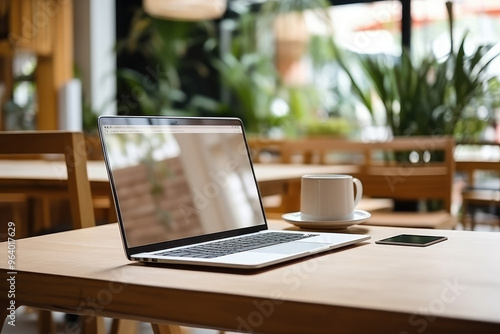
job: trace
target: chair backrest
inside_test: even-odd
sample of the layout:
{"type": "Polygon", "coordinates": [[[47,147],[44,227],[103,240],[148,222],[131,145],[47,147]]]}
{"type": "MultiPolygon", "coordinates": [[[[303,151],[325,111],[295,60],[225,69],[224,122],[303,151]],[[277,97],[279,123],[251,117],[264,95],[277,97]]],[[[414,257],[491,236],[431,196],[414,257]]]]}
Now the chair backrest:
{"type": "MultiPolygon", "coordinates": [[[[500,175],[500,143],[492,142],[477,142],[469,143],[465,142],[463,143],[457,143],[457,145],[454,153],[457,165],[457,172],[465,173],[467,186],[469,188],[485,187],[481,184],[476,184],[478,174],[484,174],[478,179],[483,179],[481,183],[485,182],[484,179],[499,179],[500,175]]],[[[491,188],[489,184],[487,188],[491,188]]]]}
{"type": "Polygon", "coordinates": [[[455,169],[455,164],[453,153],[455,143],[453,138],[449,137],[417,136],[413,137],[401,137],[385,142],[365,143],[365,152],[366,160],[363,164],[360,177],[364,187],[364,195],[372,197],[384,197],[403,200],[442,200],[444,210],[451,212],[451,203],[453,180],[455,169]]]}
{"type": "Polygon", "coordinates": [[[39,154],[59,154],[64,155],[67,172],[67,187],[71,208],[72,219],[74,228],[81,228],[95,225],[95,220],[90,185],[87,174],[87,162],[85,141],[83,133],[79,132],[59,131],[15,131],[11,132],[0,132],[0,155],[7,155],[10,157],[14,155],[39,154]]]}
{"type": "Polygon", "coordinates": [[[254,137],[250,136],[246,139],[251,153],[252,159],[254,163],[266,163],[270,162],[272,163],[279,162],[281,159],[282,151],[281,147],[285,142],[284,140],[276,139],[271,139],[260,137],[254,137]]]}
{"type": "Polygon", "coordinates": [[[360,173],[355,175],[363,182],[364,190],[364,195],[371,197],[380,197],[407,200],[437,199],[442,201],[445,209],[450,213],[452,188],[455,165],[453,157],[454,141],[451,137],[417,136],[413,137],[398,137],[389,141],[373,142],[363,142],[337,138],[309,138],[296,140],[284,141],[281,146],[281,163],[330,164],[344,164],[360,166],[360,173]]]}
{"type": "Polygon", "coordinates": [[[98,135],[86,135],[85,138],[87,157],[88,160],[98,160],[103,161],[104,159],[101,143],[100,139],[98,135]]]}
{"type": "Polygon", "coordinates": [[[352,164],[359,165],[363,163],[365,159],[364,155],[365,143],[357,141],[353,141],[341,138],[336,138],[320,137],[318,138],[306,138],[294,140],[289,140],[282,143],[281,150],[281,163],[288,163],[315,164],[352,164]]]}

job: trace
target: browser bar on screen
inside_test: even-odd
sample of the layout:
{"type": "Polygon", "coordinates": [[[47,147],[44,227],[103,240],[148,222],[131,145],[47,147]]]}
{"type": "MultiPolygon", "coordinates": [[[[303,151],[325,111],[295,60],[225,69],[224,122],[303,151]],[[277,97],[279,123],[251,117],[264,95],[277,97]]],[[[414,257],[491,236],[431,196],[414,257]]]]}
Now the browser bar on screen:
{"type": "Polygon", "coordinates": [[[221,126],[199,125],[175,125],[171,126],[167,125],[146,125],[148,126],[140,125],[104,125],[103,128],[105,133],[241,133],[243,129],[239,126],[229,125],[221,126]]]}

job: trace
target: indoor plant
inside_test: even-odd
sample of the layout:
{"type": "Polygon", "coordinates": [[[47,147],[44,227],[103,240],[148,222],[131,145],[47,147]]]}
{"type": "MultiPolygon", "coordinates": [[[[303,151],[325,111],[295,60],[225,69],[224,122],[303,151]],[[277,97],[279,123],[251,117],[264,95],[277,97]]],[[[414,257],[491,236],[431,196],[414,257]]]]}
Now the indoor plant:
{"type": "Polygon", "coordinates": [[[420,61],[412,60],[409,50],[404,49],[400,58],[384,55],[372,55],[346,54],[333,45],[338,57],[339,64],[345,71],[351,80],[353,92],[374,117],[378,107],[384,111],[386,123],[394,136],[413,135],[452,135],[463,140],[465,136],[477,136],[485,121],[480,118],[476,112],[478,107],[486,104],[491,92],[491,80],[495,80],[487,74],[488,66],[499,54],[492,54],[492,45],[480,46],[469,56],[465,51],[466,33],[458,47],[454,49],[453,42],[451,6],[448,5],[450,24],[450,53],[443,59],[438,59],[434,54],[429,54],[420,61]],[[361,66],[361,73],[357,73],[349,59],[361,66]]]}

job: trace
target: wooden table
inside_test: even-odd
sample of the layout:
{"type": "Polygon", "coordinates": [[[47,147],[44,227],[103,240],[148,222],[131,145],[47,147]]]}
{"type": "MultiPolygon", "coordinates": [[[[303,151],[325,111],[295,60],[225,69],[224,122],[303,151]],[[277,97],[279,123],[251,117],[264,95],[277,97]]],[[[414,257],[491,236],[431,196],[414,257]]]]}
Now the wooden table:
{"type": "MultiPolygon", "coordinates": [[[[48,193],[58,191],[66,186],[64,181],[68,178],[64,162],[57,160],[52,161],[48,160],[0,160],[0,187],[7,193],[10,189],[17,190],[26,189],[26,193],[48,193]]],[[[110,194],[110,189],[109,182],[104,163],[103,161],[87,161],[87,170],[88,176],[92,189],[93,195],[103,195],[110,194]]]]}
{"type": "MultiPolygon", "coordinates": [[[[3,196],[2,200],[18,197],[22,207],[28,212],[28,216],[35,217],[29,223],[24,219],[24,227],[19,220],[18,232],[25,235],[42,230],[52,228],[50,224],[54,222],[54,200],[68,199],[66,164],[60,160],[10,160],[0,159],[0,192],[3,196]],[[26,205],[28,199],[35,199],[34,205],[26,205]]],[[[87,168],[88,178],[90,182],[94,208],[101,211],[101,221],[116,221],[116,216],[111,196],[110,186],[103,161],[87,161],[87,168]]],[[[12,214],[20,217],[27,213],[21,214],[18,209],[12,214]]]]}
{"type": "MultiPolygon", "coordinates": [[[[4,259],[0,265],[2,274],[0,299],[4,318],[12,301],[16,306],[25,305],[72,313],[130,319],[158,323],[167,322],[198,327],[266,333],[500,333],[500,313],[498,309],[500,297],[500,233],[459,231],[437,231],[381,227],[353,226],[346,232],[370,234],[372,239],[361,244],[258,271],[202,270],[185,267],[165,266],[151,266],[130,262],[124,257],[117,224],[102,226],[19,240],[15,244],[15,268],[9,268],[4,259]],[[426,248],[380,245],[373,244],[375,240],[405,232],[448,236],[449,240],[426,248]],[[8,298],[7,292],[12,287],[6,278],[13,278],[16,298],[8,298]]],[[[279,221],[271,221],[271,226],[280,228],[292,226],[279,221]]],[[[8,245],[2,242],[0,250],[6,257],[8,245]]]]}
{"type": "MultiPolygon", "coordinates": [[[[65,188],[66,170],[64,163],[60,161],[28,160],[0,160],[0,189],[4,192],[22,192],[30,194],[44,195],[59,192],[65,188]]],[[[300,180],[302,175],[310,173],[329,173],[356,174],[360,169],[356,166],[308,165],[282,164],[254,164],[254,169],[262,196],[266,196],[278,194],[283,195],[283,203],[288,203],[281,208],[282,212],[297,211],[300,205],[300,180]]],[[[105,166],[103,161],[87,161],[87,170],[93,196],[106,196],[111,197],[110,186],[105,166]]]]}
{"type": "MultiPolygon", "coordinates": [[[[3,184],[9,182],[16,182],[21,185],[24,184],[57,185],[61,181],[66,179],[66,170],[63,161],[56,160],[52,161],[42,160],[0,160],[0,181],[3,184]]],[[[259,184],[270,184],[276,182],[282,183],[298,179],[303,175],[310,173],[347,173],[354,174],[359,172],[359,167],[347,165],[346,166],[310,165],[282,164],[260,164],[258,163],[254,165],[255,174],[259,184]]],[[[98,187],[102,184],[109,185],[106,169],[103,161],[87,161],[87,165],[88,177],[93,186],[98,187]]]]}
{"type": "MultiPolygon", "coordinates": [[[[280,204],[275,210],[279,215],[285,212],[292,212],[300,210],[300,201],[301,179],[302,175],[309,174],[333,173],[336,174],[347,174],[354,175],[359,174],[359,167],[350,165],[311,165],[289,164],[254,164],[254,169],[256,177],[262,197],[273,195],[281,195],[280,204]]],[[[273,209],[266,208],[267,212],[272,214],[273,209]]]]}

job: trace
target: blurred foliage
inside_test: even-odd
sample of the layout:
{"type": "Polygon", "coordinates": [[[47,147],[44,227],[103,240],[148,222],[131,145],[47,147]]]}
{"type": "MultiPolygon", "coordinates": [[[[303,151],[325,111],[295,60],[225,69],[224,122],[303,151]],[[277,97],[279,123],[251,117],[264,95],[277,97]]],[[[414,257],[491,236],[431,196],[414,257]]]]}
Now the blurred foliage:
{"type": "Polygon", "coordinates": [[[139,6],[132,20],[130,31],[126,39],[118,41],[116,49],[117,53],[139,55],[143,62],[140,68],[125,67],[117,70],[118,83],[120,92],[118,98],[118,114],[175,115],[194,115],[202,113],[199,109],[218,107],[208,96],[199,97],[197,93],[203,81],[198,79],[208,77],[211,70],[207,65],[215,46],[215,30],[214,23],[209,21],[194,22],[174,21],[154,18],[147,15],[139,6]],[[196,57],[188,57],[193,53],[196,57]]]}
{"type": "Polygon", "coordinates": [[[352,125],[344,118],[329,118],[325,120],[316,120],[308,122],[306,125],[305,133],[309,136],[333,136],[346,137],[352,129],[352,125]]]}
{"type": "Polygon", "coordinates": [[[481,118],[477,111],[490,97],[490,81],[494,79],[488,76],[486,71],[491,61],[499,55],[491,53],[492,45],[478,47],[469,57],[465,52],[465,35],[456,51],[451,52],[445,59],[437,59],[432,53],[418,63],[411,60],[408,50],[404,50],[400,59],[384,55],[344,55],[340,63],[349,74],[354,92],[373,116],[378,108],[374,96],[380,101],[384,111],[387,124],[391,129],[394,136],[411,135],[435,135],[446,134],[458,136],[476,135],[484,128],[485,117],[481,118]],[[361,65],[362,75],[354,71],[347,63],[347,57],[361,65]]]}
{"type": "Polygon", "coordinates": [[[385,114],[386,125],[390,127],[394,136],[423,135],[452,135],[459,140],[468,140],[477,139],[498,106],[498,79],[487,73],[490,63],[499,55],[493,51],[493,45],[481,45],[470,54],[466,53],[465,48],[467,33],[463,36],[458,48],[454,48],[453,31],[453,18],[452,4],[449,0],[445,3],[448,14],[450,45],[450,53],[442,60],[431,54],[418,61],[412,60],[410,52],[404,47],[400,58],[386,55],[365,55],[343,52],[331,41],[331,46],[337,56],[338,63],[350,79],[353,92],[375,119],[377,110],[381,107],[385,114]],[[488,111],[481,114],[480,110],[488,111]]]}
{"type": "Polygon", "coordinates": [[[320,0],[309,1],[299,0],[265,2],[258,11],[251,8],[251,4],[245,1],[234,1],[230,3],[231,10],[237,14],[235,19],[226,20],[234,29],[229,52],[224,53],[221,57],[213,60],[214,65],[220,73],[222,85],[228,89],[231,94],[231,99],[225,102],[233,106],[236,115],[242,118],[249,132],[264,134],[272,134],[274,129],[281,129],[279,134],[291,137],[302,134],[302,125],[316,116],[316,111],[321,107],[321,100],[318,90],[312,85],[291,85],[283,82],[277,70],[275,62],[276,53],[275,38],[273,34],[273,23],[277,16],[293,12],[302,12],[309,9],[318,19],[329,21],[327,12],[328,2],[320,0]]]}
{"type": "MultiPolygon", "coordinates": [[[[133,17],[127,37],[118,43],[116,49],[119,54],[134,55],[128,66],[120,67],[117,73],[119,90],[118,99],[118,114],[181,115],[203,116],[208,115],[234,116],[242,118],[249,133],[272,134],[282,136],[296,136],[304,133],[304,124],[312,122],[323,108],[322,103],[326,100],[314,84],[302,85],[287,85],[282,81],[275,64],[276,50],[273,24],[276,17],[286,13],[310,11],[317,19],[329,24],[328,8],[329,2],[325,0],[299,0],[273,1],[258,5],[242,0],[228,2],[229,12],[219,23],[219,28],[229,34],[230,45],[221,45],[227,41],[217,35],[215,22],[188,22],[163,20],[150,17],[139,6],[133,17]],[[217,86],[217,94],[208,94],[199,88],[204,85],[217,86]],[[198,57],[187,57],[194,49],[198,57]],[[133,59],[141,59],[135,65],[133,59]],[[185,76],[187,67],[190,72],[185,76]]],[[[317,48],[311,47],[307,54],[314,62],[327,57],[316,53],[317,48]]]]}
{"type": "MultiPolygon", "coordinates": [[[[140,8],[134,16],[128,37],[117,44],[117,53],[138,54],[146,61],[142,68],[127,67],[118,69],[119,90],[118,104],[119,114],[206,115],[236,116],[242,118],[248,131],[261,134],[268,134],[279,128],[282,135],[295,136],[306,133],[345,132],[352,131],[357,116],[352,97],[352,92],[378,122],[379,110],[383,111],[384,121],[395,136],[410,135],[452,134],[459,138],[480,133],[485,126],[487,117],[477,112],[480,108],[490,115],[498,104],[498,80],[487,76],[487,70],[491,62],[497,55],[492,55],[492,46],[480,46],[470,55],[465,52],[466,35],[447,57],[440,59],[431,54],[419,61],[412,60],[408,50],[403,50],[401,57],[382,55],[362,55],[341,50],[329,36],[310,36],[307,57],[315,74],[327,73],[333,77],[344,77],[345,81],[331,82],[325,87],[317,88],[325,83],[314,82],[307,85],[291,85],[283,82],[275,66],[276,50],[273,22],[279,15],[308,11],[331,33],[332,23],[327,9],[331,2],[324,0],[294,0],[270,1],[259,4],[242,0],[228,2],[228,13],[219,24],[219,29],[228,35],[221,37],[214,21],[190,22],[161,20],[149,17],[140,8]],[[347,118],[346,124],[329,125],[328,118],[347,118]],[[211,87],[209,95],[204,87],[211,87]]],[[[452,28],[451,7],[447,4],[450,15],[450,38],[452,28]]]]}
{"type": "Polygon", "coordinates": [[[326,22],[330,22],[327,11],[325,9],[331,5],[329,1],[323,0],[283,0],[279,1],[265,1],[262,7],[261,13],[275,15],[294,12],[303,12],[307,10],[313,11],[316,17],[326,22]]]}

